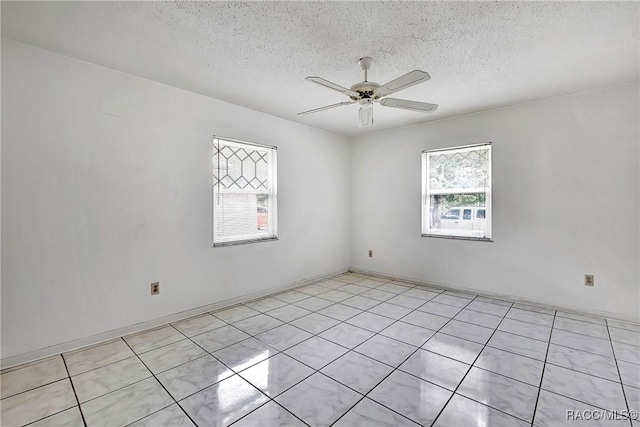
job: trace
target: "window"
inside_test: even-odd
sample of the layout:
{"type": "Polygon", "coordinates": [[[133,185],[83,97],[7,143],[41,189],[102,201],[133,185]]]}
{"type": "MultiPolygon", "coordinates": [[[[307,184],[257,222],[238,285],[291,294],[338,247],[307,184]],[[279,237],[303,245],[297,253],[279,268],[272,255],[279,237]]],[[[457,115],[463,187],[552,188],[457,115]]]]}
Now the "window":
{"type": "Polygon", "coordinates": [[[276,147],[264,146],[215,137],[213,143],[213,246],[217,246],[277,239],[276,202],[277,198],[276,183],[277,151],[276,147]]]}
{"type": "Polygon", "coordinates": [[[422,216],[422,235],[430,237],[443,237],[490,241],[491,237],[491,143],[435,150],[423,151],[422,156],[423,201],[422,216]]]}

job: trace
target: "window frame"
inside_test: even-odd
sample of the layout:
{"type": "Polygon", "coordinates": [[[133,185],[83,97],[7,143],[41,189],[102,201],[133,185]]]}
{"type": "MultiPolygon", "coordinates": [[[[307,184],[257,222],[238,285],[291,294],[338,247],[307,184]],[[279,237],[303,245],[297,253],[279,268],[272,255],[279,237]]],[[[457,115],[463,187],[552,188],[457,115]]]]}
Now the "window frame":
{"type": "MultiPolygon", "coordinates": [[[[492,171],[493,165],[493,147],[492,142],[484,142],[480,143],[458,146],[446,147],[422,151],[422,172],[421,176],[422,182],[421,232],[421,237],[428,237],[450,239],[492,242],[492,195],[493,175],[492,171]],[[465,235],[430,233],[430,222],[427,213],[431,210],[430,197],[433,194],[443,194],[442,192],[432,191],[428,188],[429,164],[429,154],[439,152],[478,148],[489,146],[489,151],[488,184],[485,188],[485,218],[486,224],[485,237],[480,237],[465,235]]],[[[453,206],[448,209],[460,208],[460,218],[463,214],[462,207],[453,206]]],[[[477,210],[476,208],[475,216],[473,211],[471,221],[476,221],[477,210]]],[[[449,193],[452,194],[466,194],[464,193],[449,193]]]]}
{"type": "Polygon", "coordinates": [[[254,243],[273,241],[278,241],[277,212],[277,146],[255,143],[214,135],[212,142],[212,178],[217,165],[213,164],[216,151],[222,142],[228,146],[239,148],[251,149],[252,148],[268,150],[268,177],[269,189],[266,191],[255,191],[238,189],[237,191],[227,193],[246,194],[269,194],[268,213],[268,227],[269,233],[263,237],[255,237],[260,233],[240,235],[234,240],[225,239],[216,242],[215,229],[215,212],[216,184],[212,182],[211,194],[212,196],[211,204],[212,208],[212,248],[254,243]]]}

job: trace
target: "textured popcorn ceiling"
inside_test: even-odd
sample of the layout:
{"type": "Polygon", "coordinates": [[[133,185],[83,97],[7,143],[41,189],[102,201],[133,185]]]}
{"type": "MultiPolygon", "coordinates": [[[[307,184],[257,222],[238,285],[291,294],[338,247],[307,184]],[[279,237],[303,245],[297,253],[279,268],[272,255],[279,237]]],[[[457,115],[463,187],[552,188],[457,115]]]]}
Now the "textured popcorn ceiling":
{"type": "Polygon", "coordinates": [[[2,35],[15,40],[310,125],[348,135],[411,124],[639,80],[639,2],[250,2],[2,2],[2,35]],[[363,79],[357,58],[367,55],[375,60],[368,79],[382,84],[416,68],[430,72],[432,80],[392,95],[396,97],[440,104],[438,112],[427,114],[374,106],[375,126],[358,129],[356,104],[307,116],[296,116],[298,112],[347,100],[346,96],[305,81],[303,77],[314,74],[347,87],[363,79]]]}

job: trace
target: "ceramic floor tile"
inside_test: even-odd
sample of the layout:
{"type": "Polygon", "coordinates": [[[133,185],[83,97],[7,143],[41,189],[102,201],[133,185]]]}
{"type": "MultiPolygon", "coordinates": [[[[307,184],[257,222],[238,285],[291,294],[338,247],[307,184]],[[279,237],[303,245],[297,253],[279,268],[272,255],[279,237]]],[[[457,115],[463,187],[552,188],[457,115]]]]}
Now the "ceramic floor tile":
{"type": "Polygon", "coordinates": [[[327,307],[334,304],[334,302],[323,298],[314,296],[301,301],[296,302],[295,305],[303,308],[310,311],[317,311],[327,307]]]}
{"type": "Polygon", "coordinates": [[[357,284],[348,284],[339,289],[344,292],[350,293],[350,294],[354,295],[358,295],[369,290],[370,288],[362,286],[360,286],[357,284]]]}
{"type": "Polygon", "coordinates": [[[533,312],[528,310],[516,308],[514,305],[509,311],[505,317],[509,319],[514,319],[525,322],[532,323],[542,326],[551,327],[554,320],[554,316],[548,314],[533,312]]]}
{"type": "Polygon", "coordinates": [[[370,399],[366,398],[359,402],[332,426],[337,427],[417,427],[418,424],[383,406],[370,399]]]}
{"type": "Polygon", "coordinates": [[[443,327],[450,319],[445,317],[432,314],[420,311],[414,311],[402,319],[403,322],[412,324],[418,326],[436,331],[443,327]]]}
{"type": "Polygon", "coordinates": [[[551,328],[517,320],[505,318],[498,327],[498,330],[539,340],[547,342],[549,339],[551,332],[551,328]]]}
{"type": "MultiPolygon", "coordinates": [[[[410,290],[412,288],[409,286],[404,286],[406,285],[391,282],[390,283],[386,283],[376,288],[377,289],[392,293],[399,294],[410,290]]],[[[418,296],[419,292],[418,294],[408,295],[409,296],[418,296]]]]}
{"type": "Polygon", "coordinates": [[[331,279],[333,280],[329,280],[323,281],[318,283],[318,285],[324,287],[328,289],[336,289],[341,287],[345,285],[345,282],[335,280],[331,279]]]}
{"type": "Polygon", "coordinates": [[[547,363],[556,365],[584,373],[615,381],[619,381],[618,376],[618,371],[615,360],[612,358],[602,356],[567,347],[559,346],[554,343],[550,344],[547,359],[547,363]]]}
{"type": "Polygon", "coordinates": [[[154,329],[149,331],[127,336],[124,339],[134,352],[139,354],[145,352],[182,340],[186,337],[171,326],[165,326],[160,328],[154,329]]]}
{"type": "Polygon", "coordinates": [[[363,310],[367,310],[372,308],[375,306],[380,304],[382,302],[372,299],[357,295],[352,297],[341,302],[341,304],[349,306],[358,309],[363,310]]]}
{"type": "Polygon", "coordinates": [[[257,339],[281,351],[313,336],[307,332],[293,326],[285,324],[265,332],[256,336],[257,339]]]}
{"type": "Polygon", "coordinates": [[[508,311],[510,307],[476,300],[475,300],[466,307],[468,309],[498,316],[504,316],[508,311]]]}
{"type": "Polygon", "coordinates": [[[640,364],[640,348],[635,346],[630,345],[617,342],[612,342],[615,353],[616,359],[636,364],[640,364]]]}
{"type": "Polygon", "coordinates": [[[290,322],[292,325],[302,329],[313,334],[317,334],[334,326],[340,322],[338,320],[322,315],[318,313],[312,313],[308,315],[290,322]]]}
{"type": "Polygon", "coordinates": [[[156,374],[205,355],[205,351],[190,340],[186,339],[139,355],[140,358],[150,370],[156,374]]]}
{"type": "Polygon", "coordinates": [[[171,398],[155,378],[149,378],[82,404],[81,409],[87,424],[93,427],[109,427],[117,425],[125,425],[141,419],[173,403],[171,398]]]}
{"type": "Polygon", "coordinates": [[[320,369],[348,351],[348,349],[316,336],[309,339],[286,350],[284,353],[315,369],[320,369]]]}
{"type": "Polygon", "coordinates": [[[261,312],[265,312],[279,308],[289,304],[285,302],[272,297],[268,297],[264,298],[258,300],[243,304],[244,305],[250,308],[261,312]]]}
{"type": "Polygon", "coordinates": [[[390,282],[391,280],[375,277],[377,278],[366,278],[357,282],[358,286],[365,286],[371,288],[376,288],[390,282]]]}
{"type": "Polygon", "coordinates": [[[319,313],[338,320],[343,321],[358,314],[363,311],[355,308],[338,303],[318,311],[319,313]]]}
{"type": "Polygon", "coordinates": [[[475,300],[480,302],[484,302],[507,307],[511,307],[513,303],[510,301],[494,298],[485,297],[481,296],[478,296],[475,300]]]}
{"type": "Polygon", "coordinates": [[[266,402],[269,398],[238,375],[234,375],[179,402],[183,409],[198,426],[226,426],[231,424],[266,402]]]}
{"type": "MultiPolygon", "coordinates": [[[[623,384],[625,384],[633,387],[640,388],[640,366],[635,364],[618,360],[617,362],[620,374],[623,384]]],[[[613,379],[613,377],[607,379],[613,379]]]]}
{"type": "Polygon", "coordinates": [[[293,290],[294,291],[289,291],[284,293],[273,295],[274,298],[281,300],[288,303],[294,303],[310,297],[310,295],[300,292],[293,290]]]}
{"type": "Polygon", "coordinates": [[[470,341],[464,339],[441,333],[437,333],[426,342],[422,347],[427,350],[471,365],[483,349],[483,345],[470,341]]]}
{"type": "Polygon", "coordinates": [[[494,329],[499,325],[503,318],[499,316],[475,311],[467,309],[463,309],[453,318],[459,321],[463,321],[469,323],[494,329]]]}
{"type": "Polygon", "coordinates": [[[555,328],[603,339],[610,339],[606,325],[600,325],[588,322],[560,317],[556,317],[554,324],[554,328],[555,328]]]}
{"type": "Polygon", "coordinates": [[[378,385],[367,397],[422,425],[431,425],[448,400],[452,393],[441,387],[400,371],[396,370],[378,385]]]}
{"type": "Polygon", "coordinates": [[[399,321],[380,332],[381,335],[395,339],[414,346],[418,347],[425,343],[435,332],[435,331],[399,321]]]}
{"type": "Polygon", "coordinates": [[[182,427],[194,427],[194,425],[187,416],[180,408],[177,404],[173,404],[138,421],[130,425],[129,427],[157,427],[161,426],[182,427]]]}
{"type": "Polygon", "coordinates": [[[397,294],[378,289],[371,289],[361,294],[361,296],[373,299],[380,301],[386,301],[396,296],[397,294]]]}
{"type": "Polygon", "coordinates": [[[237,328],[250,335],[256,335],[266,331],[274,328],[283,324],[283,322],[273,317],[269,316],[265,314],[260,314],[234,323],[233,322],[233,326],[237,328]]]}
{"type": "Polygon", "coordinates": [[[159,374],[157,378],[171,395],[174,399],[179,400],[184,398],[233,375],[233,372],[227,368],[224,364],[215,358],[209,355],[204,356],[159,374]]]}
{"type": "Polygon", "coordinates": [[[453,318],[455,316],[461,311],[460,307],[439,303],[434,301],[430,301],[417,308],[417,310],[441,316],[449,318],[453,318]]]}
{"type": "Polygon", "coordinates": [[[28,427],[81,427],[85,426],[80,413],[78,406],[74,406],[74,407],[42,419],[34,423],[28,425],[28,427]]]}
{"type": "Polygon", "coordinates": [[[350,351],[327,366],[323,368],[321,372],[335,380],[357,391],[362,394],[366,394],[370,390],[394,369],[390,366],[355,352],[350,351]]]}
{"type": "Polygon", "coordinates": [[[440,332],[461,338],[481,344],[485,344],[493,334],[494,330],[492,329],[454,320],[452,320],[442,328],[440,332]]]}
{"type": "Polygon", "coordinates": [[[545,342],[497,330],[486,345],[497,348],[539,360],[544,361],[546,356],[548,344],[545,342]]]}
{"type": "Polygon", "coordinates": [[[182,332],[185,336],[189,337],[203,333],[226,325],[226,323],[208,313],[203,315],[202,315],[172,324],[178,331],[182,332]]]}
{"type": "Polygon", "coordinates": [[[457,393],[504,412],[522,419],[526,421],[531,422],[538,393],[538,388],[488,371],[473,367],[465,378],[457,391],[457,393]]]}
{"type": "Polygon", "coordinates": [[[640,333],[640,324],[621,321],[613,319],[607,319],[607,323],[610,328],[617,328],[636,332],[640,333]]]}
{"type": "Polygon", "coordinates": [[[67,353],[63,355],[67,365],[70,375],[74,375],[128,358],[135,355],[126,343],[121,338],[113,341],[86,349],[67,353]]]}
{"type": "Polygon", "coordinates": [[[450,290],[445,290],[442,295],[448,295],[463,298],[470,300],[481,298],[474,294],[466,292],[450,290]]]}
{"type": "Polygon", "coordinates": [[[278,353],[279,351],[254,338],[250,338],[237,343],[212,353],[219,360],[236,372],[243,370],[278,353]]]}
{"type": "Polygon", "coordinates": [[[387,364],[391,366],[396,367],[409,357],[412,353],[416,351],[416,347],[404,343],[381,335],[376,335],[355,348],[354,350],[360,353],[387,364]]]}
{"type": "Polygon", "coordinates": [[[384,302],[368,310],[369,312],[377,314],[394,319],[400,319],[410,313],[413,310],[411,309],[389,303],[384,302]]]}
{"type": "Polygon", "coordinates": [[[611,413],[603,413],[600,409],[572,399],[543,390],[541,390],[539,397],[534,420],[534,426],[541,427],[575,426],[612,427],[629,427],[629,420],[618,419],[611,413]],[[592,417],[588,420],[583,419],[586,414],[598,414],[598,417],[592,417]],[[569,419],[572,415],[576,420],[569,419]]]}
{"type": "Polygon", "coordinates": [[[73,407],[77,405],[73,390],[69,379],[65,379],[10,397],[2,399],[2,411],[0,414],[0,423],[4,426],[22,426],[39,420],[62,411],[73,407]]]}
{"type": "Polygon", "coordinates": [[[302,287],[295,289],[298,291],[309,295],[314,296],[324,293],[328,291],[328,289],[318,285],[310,285],[302,287]]]}
{"type": "Polygon", "coordinates": [[[429,301],[440,295],[440,291],[435,291],[425,287],[416,287],[402,292],[401,296],[411,297],[412,298],[421,300],[425,302],[429,301]]]}
{"type": "Polygon", "coordinates": [[[424,304],[425,302],[424,300],[402,294],[400,294],[386,301],[388,303],[398,305],[407,308],[412,309],[412,310],[424,304]]]}
{"type": "Polygon", "coordinates": [[[291,387],[314,373],[314,370],[290,357],[282,353],[280,353],[253,366],[241,372],[240,375],[246,380],[265,394],[272,398],[282,393],[291,387]]]}
{"type": "Polygon", "coordinates": [[[282,405],[303,421],[310,425],[319,427],[328,426],[333,423],[359,400],[363,397],[354,391],[320,373],[316,373],[277,397],[276,401],[282,405]],[[300,396],[306,397],[302,400],[300,396]]]}
{"type": "Polygon", "coordinates": [[[277,426],[288,427],[306,427],[306,425],[301,421],[274,401],[270,401],[249,414],[232,425],[235,427],[273,427],[277,426]]]}
{"type": "Polygon", "coordinates": [[[361,277],[349,274],[343,274],[345,275],[338,276],[333,278],[333,279],[338,281],[343,282],[343,286],[346,283],[354,283],[364,279],[361,277]]]}
{"type": "Polygon", "coordinates": [[[541,361],[491,347],[485,347],[474,365],[475,366],[524,382],[536,387],[539,387],[544,365],[545,364],[541,361]]]}
{"type": "Polygon", "coordinates": [[[605,319],[591,316],[587,316],[573,313],[565,312],[558,310],[556,313],[556,317],[560,317],[582,321],[602,325],[606,325],[605,319]]]}
{"type": "Polygon", "coordinates": [[[461,309],[469,305],[471,303],[468,299],[447,295],[440,294],[429,301],[453,306],[461,309]]]}
{"type": "Polygon", "coordinates": [[[211,312],[214,316],[228,323],[236,322],[251,317],[258,315],[260,312],[249,307],[240,305],[234,307],[215,312],[211,312]]]}
{"type": "Polygon", "coordinates": [[[294,320],[306,316],[312,312],[304,308],[293,305],[287,305],[271,311],[266,312],[266,314],[281,321],[285,322],[289,322],[294,320]]]}
{"type": "Polygon", "coordinates": [[[322,293],[322,298],[331,301],[336,302],[340,302],[344,300],[352,297],[354,295],[338,290],[331,290],[323,294],[322,293]]]}
{"type": "Polygon", "coordinates": [[[611,341],[592,337],[572,332],[562,330],[554,328],[551,335],[551,343],[589,352],[608,357],[613,357],[613,352],[611,346],[611,341]]]}
{"type": "Polygon", "coordinates": [[[64,378],[68,377],[64,362],[61,356],[59,355],[52,358],[17,369],[12,370],[2,374],[0,377],[0,382],[1,390],[0,394],[3,399],[28,390],[60,380],[64,378]]]}
{"type": "Polygon", "coordinates": [[[520,309],[538,313],[547,314],[552,316],[555,315],[556,310],[548,308],[534,305],[519,303],[514,303],[512,307],[516,309],[520,309]]]}
{"type": "Polygon", "coordinates": [[[79,401],[82,403],[152,376],[151,372],[147,368],[136,356],[99,368],[72,377],[72,381],[79,401]]]}
{"type": "Polygon", "coordinates": [[[632,410],[634,415],[635,413],[634,421],[640,421],[640,416],[637,415],[640,414],[640,389],[633,387],[628,386],[624,386],[625,395],[627,400],[630,413],[632,410]]]}
{"type": "Polygon", "coordinates": [[[449,402],[434,424],[434,427],[452,427],[456,426],[475,427],[528,427],[529,423],[497,410],[479,403],[460,395],[455,394],[449,402]]]}
{"type": "Polygon", "coordinates": [[[209,352],[213,352],[251,337],[248,334],[230,325],[220,328],[195,336],[191,338],[195,343],[209,352]]]}
{"type": "Polygon", "coordinates": [[[636,346],[640,346],[640,333],[623,329],[615,328],[611,327],[609,330],[610,336],[612,341],[627,344],[636,346]]]}
{"type": "Polygon", "coordinates": [[[454,391],[466,373],[470,369],[470,365],[433,353],[423,349],[419,349],[400,366],[399,369],[406,372],[452,391],[454,391]]]}
{"type": "Polygon", "coordinates": [[[338,325],[319,334],[319,336],[338,344],[348,348],[353,348],[355,347],[374,335],[374,333],[361,328],[344,323],[338,325]]]}
{"type": "Polygon", "coordinates": [[[378,332],[384,329],[396,321],[388,317],[383,316],[373,313],[368,312],[364,312],[347,320],[346,323],[374,332],[378,332]]]}
{"type": "Polygon", "coordinates": [[[553,365],[547,364],[545,370],[542,386],[543,389],[608,410],[619,410],[626,406],[621,383],[607,380],[553,365]]]}

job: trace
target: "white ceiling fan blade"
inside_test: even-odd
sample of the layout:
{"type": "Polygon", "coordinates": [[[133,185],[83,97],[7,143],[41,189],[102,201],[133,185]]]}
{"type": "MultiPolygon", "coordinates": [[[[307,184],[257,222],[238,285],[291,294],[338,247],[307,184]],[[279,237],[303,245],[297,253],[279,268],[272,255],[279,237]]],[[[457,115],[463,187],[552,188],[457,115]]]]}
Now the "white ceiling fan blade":
{"type": "Polygon", "coordinates": [[[354,101],[347,101],[343,102],[326,106],[310,110],[303,112],[297,114],[300,115],[305,115],[310,114],[321,111],[334,108],[341,106],[350,105],[356,102],[354,101]]]}
{"type": "Polygon", "coordinates": [[[359,97],[359,94],[348,89],[317,76],[310,76],[305,78],[307,80],[316,83],[344,94],[350,97],[359,97]]]}
{"type": "Polygon", "coordinates": [[[414,70],[404,75],[381,86],[375,90],[375,94],[381,97],[386,96],[409,87],[429,80],[430,78],[429,74],[423,71],[418,70],[414,70]]]}
{"type": "Polygon", "coordinates": [[[429,103],[414,101],[391,98],[386,98],[381,100],[380,99],[380,104],[384,106],[409,110],[421,112],[431,112],[435,111],[438,107],[438,105],[429,103]]]}

